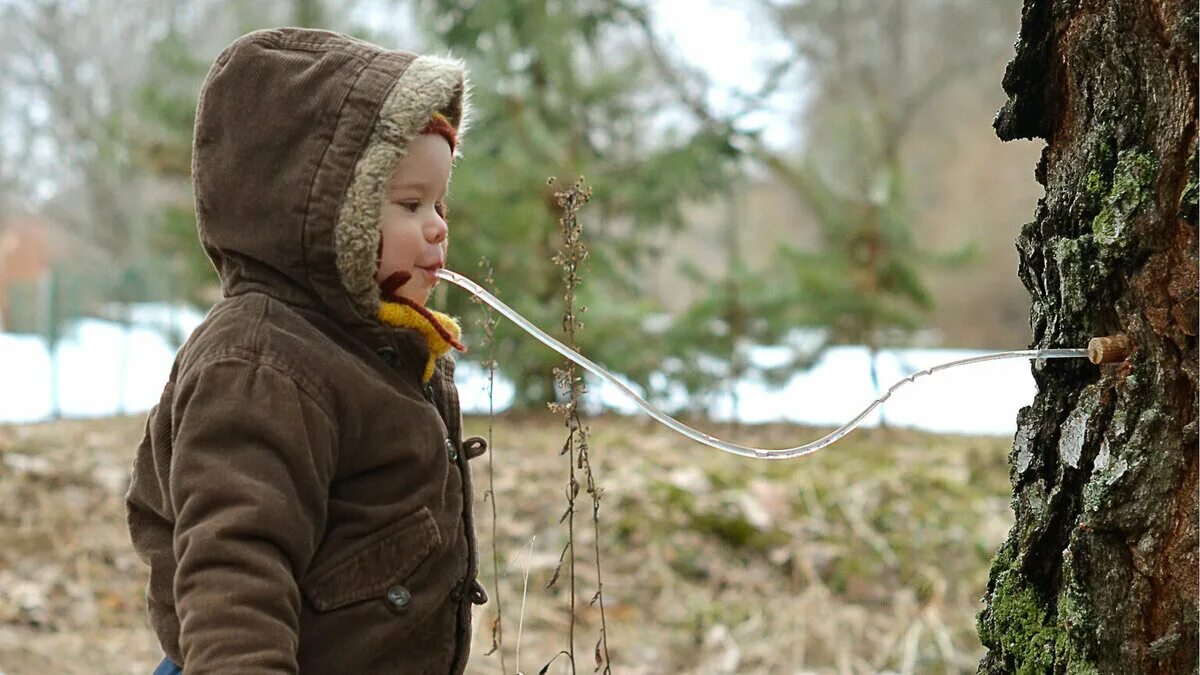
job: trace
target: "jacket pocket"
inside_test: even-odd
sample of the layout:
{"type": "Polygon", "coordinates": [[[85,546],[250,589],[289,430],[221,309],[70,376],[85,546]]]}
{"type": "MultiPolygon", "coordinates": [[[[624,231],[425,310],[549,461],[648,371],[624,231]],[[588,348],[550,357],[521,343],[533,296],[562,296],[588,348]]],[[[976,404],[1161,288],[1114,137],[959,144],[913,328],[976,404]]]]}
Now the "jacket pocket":
{"type": "Polygon", "coordinates": [[[318,611],[327,612],[369,599],[385,598],[391,588],[404,580],[441,544],[441,535],[428,506],[419,510],[384,528],[307,574],[300,585],[304,594],[318,611]]]}

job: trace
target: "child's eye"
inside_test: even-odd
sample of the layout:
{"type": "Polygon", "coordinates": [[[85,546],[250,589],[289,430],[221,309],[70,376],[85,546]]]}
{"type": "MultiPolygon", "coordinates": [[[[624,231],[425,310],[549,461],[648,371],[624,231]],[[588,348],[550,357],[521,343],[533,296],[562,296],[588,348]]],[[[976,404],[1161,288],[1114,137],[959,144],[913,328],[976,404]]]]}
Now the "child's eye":
{"type": "Polygon", "coordinates": [[[437,214],[444,219],[446,215],[447,210],[445,202],[437,202],[434,207],[437,214]]]}
{"type": "Polygon", "coordinates": [[[413,200],[406,200],[397,203],[407,210],[413,213],[416,213],[420,206],[420,202],[413,200]]]}

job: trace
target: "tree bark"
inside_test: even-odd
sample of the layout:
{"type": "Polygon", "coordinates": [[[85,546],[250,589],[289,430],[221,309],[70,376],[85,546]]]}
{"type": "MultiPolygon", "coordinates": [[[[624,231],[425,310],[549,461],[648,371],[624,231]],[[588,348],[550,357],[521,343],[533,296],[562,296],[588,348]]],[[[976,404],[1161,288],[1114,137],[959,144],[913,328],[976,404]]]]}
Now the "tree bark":
{"type": "Polygon", "coordinates": [[[994,561],[978,629],[987,651],[980,673],[1185,673],[1197,671],[1197,11],[1195,0],[1025,0],[1020,37],[1003,81],[1009,100],[994,122],[1000,139],[1039,138],[1047,142],[1035,174],[1046,193],[1017,240],[1021,278],[1031,294],[1034,344],[1039,347],[1079,347],[1095,336],[1127,334],[1136,346],[1124,363],[1099,367],[1077,360],[1049,361],[1033,366],[1040,394],[1021,412],[1010,465],[1016,523],[994,561]]]}

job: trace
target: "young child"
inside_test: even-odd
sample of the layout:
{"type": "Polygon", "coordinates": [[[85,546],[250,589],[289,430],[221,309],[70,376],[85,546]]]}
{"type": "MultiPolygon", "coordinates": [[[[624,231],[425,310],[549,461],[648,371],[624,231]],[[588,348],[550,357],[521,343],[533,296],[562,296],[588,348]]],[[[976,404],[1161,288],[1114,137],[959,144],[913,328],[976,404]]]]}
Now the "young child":
{"type": "Polygon", "coordinates": [[[464,118],[466,84],[460,63],[385,50],[352,38],[317,30],[281,29],[255,32],[237,40],[218,57],[202,88],[195,126],[193,176],[200,239],[219,273],[224,296],[180,351],[159,403],[150,414],[126,502],[133,545],[151,569],[147,595],[150,623],[167,657],[158,672],[217,673],[462,673],[468,656],[472,605],[487,601],[478,581],[467,457],[483,453],[482,438],[463,440],[451,349],[461,349],[457,323],[423,307],[448,252],[444,197],[464,118]]]}

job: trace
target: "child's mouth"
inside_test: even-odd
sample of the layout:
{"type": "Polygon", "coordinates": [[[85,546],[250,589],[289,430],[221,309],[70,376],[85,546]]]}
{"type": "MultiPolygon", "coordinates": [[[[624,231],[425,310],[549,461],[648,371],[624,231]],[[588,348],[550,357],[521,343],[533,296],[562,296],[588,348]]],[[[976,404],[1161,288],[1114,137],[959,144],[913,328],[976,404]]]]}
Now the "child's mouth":
{"type": "Polygon", "coordinates": [[[434,286],[438,282],[437,271],[440,266],[441,265],[429,267],[417,266],[417,269],[420,270],[425,281],[430,286],[434,286]]]}

